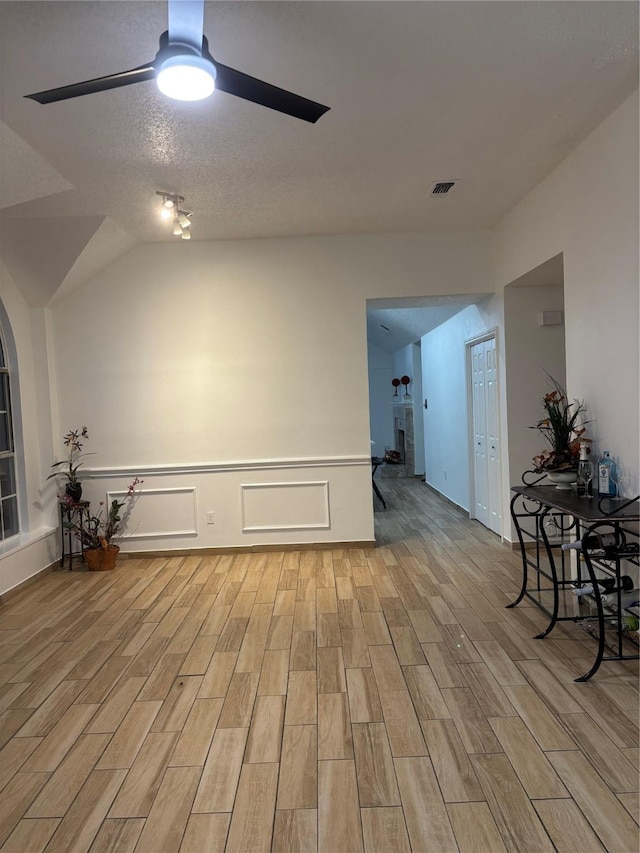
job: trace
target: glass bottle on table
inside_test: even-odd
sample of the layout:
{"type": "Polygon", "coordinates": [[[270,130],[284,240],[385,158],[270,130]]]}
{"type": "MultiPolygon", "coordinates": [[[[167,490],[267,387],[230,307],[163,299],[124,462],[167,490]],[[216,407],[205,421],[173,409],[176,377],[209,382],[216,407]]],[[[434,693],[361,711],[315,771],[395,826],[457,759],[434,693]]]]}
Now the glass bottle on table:
{"type": "Polygon", "coordinates": [[[617,493],[616,478],[616,468],[615,464],[611,458],[609,451],[604,451],[602,457],[598,463],[598,492],[600,497],[616,497],[617,493]]]}
{"type": "Polygon", "coordinates": [[[580,450],[580,455],[577,472],[577,496],[589,498],[592,496],[592,483],[594,472],[593,465],[589,458],[587,445],[581,445],[580,450]]]}

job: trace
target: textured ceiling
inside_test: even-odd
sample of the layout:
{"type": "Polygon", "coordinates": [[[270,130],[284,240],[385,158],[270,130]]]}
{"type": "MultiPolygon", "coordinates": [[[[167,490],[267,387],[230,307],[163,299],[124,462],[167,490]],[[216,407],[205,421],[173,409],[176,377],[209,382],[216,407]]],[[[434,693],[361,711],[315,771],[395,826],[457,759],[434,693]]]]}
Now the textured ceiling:
{"type": "Polygon", "coordinates": [[[417,299],[377,300],[369,300],[367,306],[367,332],[368,342],[390,354],[412,343],[419,341],[421,337],[449,319],[469,305],[481,302],[488,294],[429,297],[417,299]]]}
{"type": "Polygon", "coordinates": [[[181,193],[193,215],[194,240],[491,227],[638,86],[638,3],[632,2],[267,2],[206,2],[205,29],[214,57],[231,66],[332,107],[315,126],[222,93],[196,105],[167,101],[151,82],[45,106],[23,98],[25,94],[131,68],[153,58],[167,21],[166,3],[153,1],[2,2],[0,6],[0,113],[5,129],[1,153],[2,257],[31,304],[46,304],[77,286],[136,242],[175,240],[157,217],[156,189],[181,193]],[[435,180],[459,178],[460,182],[447,198],[430,198],[427,191],[435,180]],[[75,226],[55,228],[56,218],[75,226]]]}

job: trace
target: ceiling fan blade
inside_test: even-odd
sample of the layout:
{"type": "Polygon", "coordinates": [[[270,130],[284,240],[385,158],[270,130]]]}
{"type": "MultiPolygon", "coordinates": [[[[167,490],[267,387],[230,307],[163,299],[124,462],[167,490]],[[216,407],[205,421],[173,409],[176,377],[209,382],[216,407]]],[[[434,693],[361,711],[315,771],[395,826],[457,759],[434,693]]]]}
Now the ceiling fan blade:
{"type": "Polygon", "coordinates": [[[252,77],[229,67],[216,62],[217,75],[216,80],[216,89],[256,103],[311,123],[315,123],[330,108],[252,77]]]}
{"type": "Polygon", "coordinates": [[[156,75],[154,63],[150,62],[136,68],[126,71],[69,85],[24,96],[43,104],[51,103],[121,87],[154,79],[156,75]]]}
{"type": "Polygon", "coordinates": [[[168,41],[172,44],[179,44],[188,45],[198,52],[202,50],[204,13],[204,0],[168,0],[168,41]]]}

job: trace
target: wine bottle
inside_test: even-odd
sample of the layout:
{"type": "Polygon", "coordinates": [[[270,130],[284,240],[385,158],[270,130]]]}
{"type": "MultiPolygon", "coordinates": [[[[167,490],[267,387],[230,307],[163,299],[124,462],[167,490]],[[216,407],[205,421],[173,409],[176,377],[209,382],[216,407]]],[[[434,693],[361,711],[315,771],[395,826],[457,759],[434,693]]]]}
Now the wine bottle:
{"type": "MultiPolygon", "coordinates": [[[[595,533],[587,536],[584,542],[584,546],[589,550],[602,550],[606,554],[615,554],[619,548],[618,537],[613,533],[605,533],[599,534],[595,533]]],[[[562,543],[561,550],[576,550],[581,551],[583,548],[583,540],[579,539],[570,543],[562,543]]]]}
{"type": "Polygon", "coordinates": [[[625,575],[620,577],[620,583],[618,587],[615,577],[599,579],[597,580],[598,586],[607,594],[612,594],[616,592],[620,589],[621,591],[626,592],[633,590],[634,586],[634,580],[630,577],[625,575]]]}
{"type": "Polygon", "coordinates": [[[616,478],[616,465],[610,457],[609,451],[604,451],[602,457],[598,463],[598,491],[600,497],[615,497],[617,493],[616,478]]]}
{"type": "MultiPolygon", "coordinates": [[[[601,595],[614,597],[619,588],[622,593],[636,593],[640,594],[639,590],[634,590],[634,582],[632,578],[628,576],[620,576],[620,587],[616,586],[616,578],[597,579],[597,583],[601,595]]],[[[592,584],[586,584],[581,587],[575,588],[572,593],[578,597],[588,594],[593,594],[594,588],[592,584]]]]}

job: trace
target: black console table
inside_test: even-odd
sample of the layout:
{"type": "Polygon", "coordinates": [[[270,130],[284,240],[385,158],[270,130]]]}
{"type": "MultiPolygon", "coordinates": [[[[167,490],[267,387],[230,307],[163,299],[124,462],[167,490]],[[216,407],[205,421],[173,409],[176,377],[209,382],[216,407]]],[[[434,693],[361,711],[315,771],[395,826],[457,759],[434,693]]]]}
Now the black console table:
{"type": "Polygon", "coordinates": [[[76,539],[74,532],[70,529],[68,525],[75,516],[81,529],[84,524],[89,518],[89,512],[90,502],[82,500],[74,503],[64,499],[59,499],[60,515],[61,539],[61,555],[60,566],[64,568],[67,557],[71,571],[74,556],[82,556],[82,550],[74,550],[73,546],[76,539]]]}
{"type": "Polygon", "coordinates": [[[507,606],[515,607],[527,596],[550,617],[549,624],[535,639],[544,639],[558,621],[572,621],[578,623],[597,639],[598,645],[594,662],[588,672],[574,680],[585,681],[594,675],[603,660],[637,659],[640,655],[625,653],[625,645],[631,650],[633,641],[625,637],[628,620],[640,616],[640,607],[625,607],[621,586],[624,564],[640,567],[637,523],[640,519],[640,503],[638,498],[631,500],[579,497],[574,490],[559,490],[552,485],[535,485],[513,486],[514,495],[511,501],[511,516],[515,525],[522,557],[522,587],[517,599],[507,606]],[[607,579],[614,586],[614,592],[603,601],[603,593],[598,582],[607,579]],[[561,545],[579,540],[581,544],[580,550],[563,550],[561,545]],[[602,534],[608,534],[614,545],[605,549],[600,544],[602,534]],[[575,591],[584,589],[586,583],[591,585],[593,592],[576,596],[575,591]],[[576,554],[574,566],[571,560],[570,553],[576,554]],[[605,648],[612,653],[605,655],[605,648]]]}

